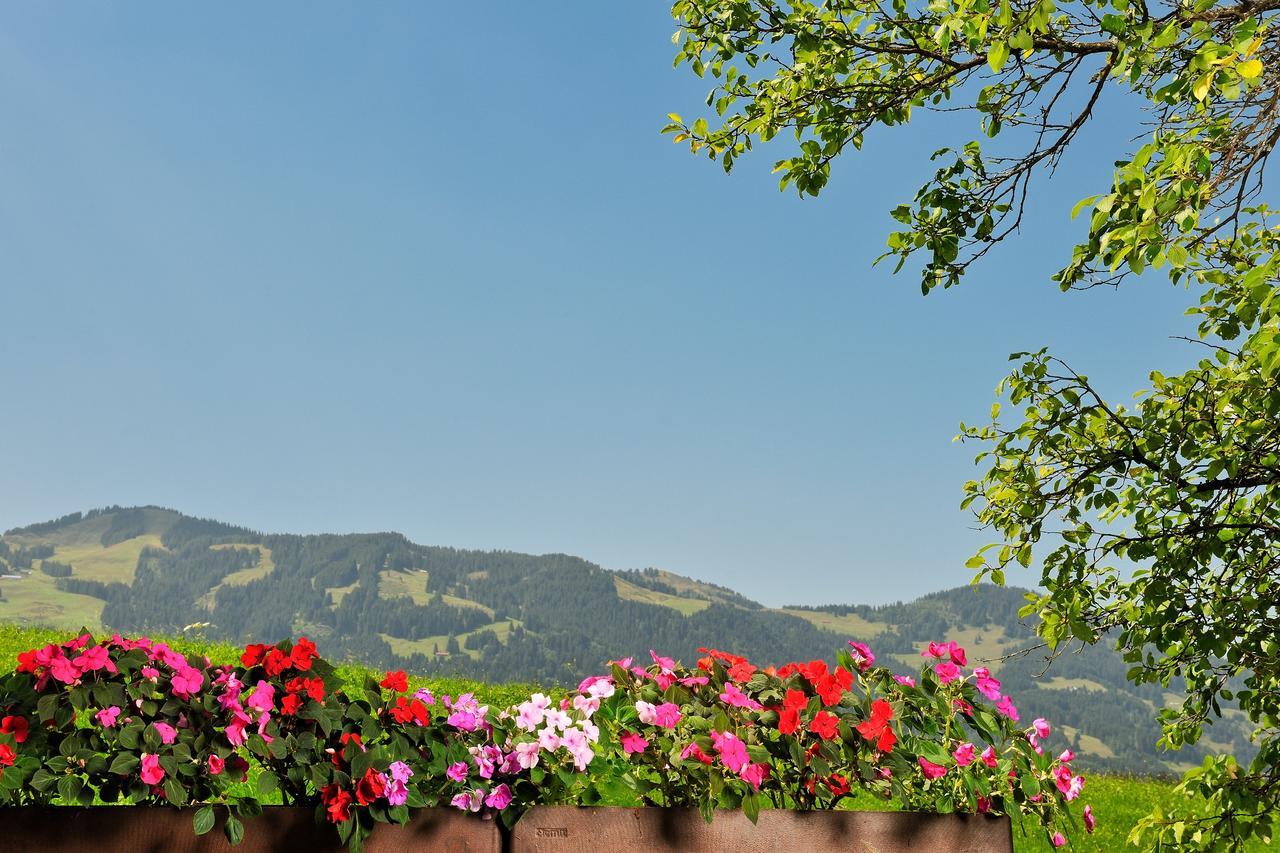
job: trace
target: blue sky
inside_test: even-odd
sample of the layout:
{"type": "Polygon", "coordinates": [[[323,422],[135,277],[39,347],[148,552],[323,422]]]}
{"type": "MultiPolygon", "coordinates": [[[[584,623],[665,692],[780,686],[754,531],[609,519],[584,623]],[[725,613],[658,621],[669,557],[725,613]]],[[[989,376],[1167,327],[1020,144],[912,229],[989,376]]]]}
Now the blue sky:
{"type": "Polygon", "coordinates": [[[697,116],[709,84],[671,67],[673,26],[664,4],[561,3],[548,5],[329,4],[197,7],[147,3],[9,6],[0,40],[0,360],[0,529],[99,505],[154,503],[275,532],[397,530],[422,543],[577,554],[612,568],[655,566],[730,585],[767,603],[897,600],[968,581],[963,562],[986,538],[957,507],[977,448],[951,443],[960,419],[982,419],[1011,351],[1047,345],[1123,397],[1153,370],[1185,365],[1188,295],[1151,274],[1121,290],[1062,295],[1048,280],[1080,231],[1067,217],[1076,199],[1101,190],[1136,129],[1124,102],[1107,103],[1054,180],[1040,183],[1026,228],[958,289],[921,298],[915,275],[870,266],[892,224],[886,211],[911,197],[935,148],[971,139],[975,130],[936,120],[872,135],[863,154],[838,162],[829,190],[817,201],[778,192],[770,168],[782,149],[760,149],[730,176],[659,135],[667,112],[697,116]]]}

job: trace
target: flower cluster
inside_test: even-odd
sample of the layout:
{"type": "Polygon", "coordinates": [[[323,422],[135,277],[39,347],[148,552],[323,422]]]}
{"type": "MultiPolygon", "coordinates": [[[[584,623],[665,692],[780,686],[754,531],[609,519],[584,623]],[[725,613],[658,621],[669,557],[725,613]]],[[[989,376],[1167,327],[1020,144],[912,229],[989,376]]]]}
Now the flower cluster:
{"type": "MultiPolygon", "coordinates": [[[[856,790],[870,791],[917,810],[1029,814],[1041,820],[1052,843],[1063,845],[1062,820],[1085,786],[1070,748],[1051,754],[1052,726],[1042,718],[1020,728],[1018,710],[987,667],[969,668],[965,650],[953,642],[929,643],[918,675],[896,674],[880,665],[869,647],[852,641],[832,662],[817,660],[760,668],[743,657],[708,648],[691,668],[651,650],[648,661],[620,660],[565,694],[537,692],[510,708],[491,709],[469,693],[436,696],[428,688],[413,690],[402,670],[343,686],[309,639],[247,646],[236,666],[220,666],[143,637],[95,640],[87,634],[21,654],[14,671],[0,675],[0,803],[201,803],[194,820],[197,833],[212,828],[214,805],[226,809],[225,831],[234,842],[243,832],[241,819],[259,814],[263,797],[316,806],[318,819],[334,824],[342,841],[357,847],[378,822],[407,823],[412,809],[441,805],[498,815],[509,826],[527,806],[555,803],[696,806],[710,819],[716,808],[742,808],[753,820],[761,807],[832,809],[856,790]]],[[[1095,815],[1086,805],[1083,825],[1091,832],[1095,815]]]]}

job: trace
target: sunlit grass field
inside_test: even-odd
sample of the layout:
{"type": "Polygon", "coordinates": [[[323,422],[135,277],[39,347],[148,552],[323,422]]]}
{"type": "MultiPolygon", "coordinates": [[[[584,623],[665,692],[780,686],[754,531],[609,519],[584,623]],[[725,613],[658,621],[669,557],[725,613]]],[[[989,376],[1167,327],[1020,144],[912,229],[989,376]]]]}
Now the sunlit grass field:
{"type": "MultiPolygon", "coordinates": [[[[1098,820],[1097,830],[1090,836],[1081,827],[1071,834],[1069,847],[1064,849],[1102,853],[1136,848],[1126,846],[1128,833],[1138,820],[1158,805],[1168,812],[1176,808],[1178,799],[1172,783],[1160,780],[1088,774],[1085,793],[1081,801],[1091,803],[1098,820]]],[[[412,688],[427,686],[435,693],[456,695],[471,691],[483,702],[500,708],[522,701],[540,687],[532,684],[491,684],[463,678],[410,677],[412,688]]],[[[15,666],[17,654],[31,648],[67,639],[71,632],[0,624],[0,668],[7,670],[15,666]]],[[[185,653],[206,655],[215,662],[231,662],[238,659],[241,649],[227,644],[211,642],[199,637],[165,638],[171,646],[185,653]]],[[[1015,823],[1013,830],[1015,850],[1019,853],[1037,853],[1054,850],[1035,825],[1029,821],[1025,827],[1015,823]]],[[[359,685],[367,675],[381,678],[381,674],[355,663],[334,661],[344,682],[359,685]]],[[[891,804],[864,794],[851,802],[851,808],[870,810],[892,808],[891,804]]],[[[1269,845],[1253,844],[1245,848],[1250,851],[1280,849],[1275,843],[1269,845]]],[[[252,775],[245,787],[245,794],[257,791],[252,775]]]]}

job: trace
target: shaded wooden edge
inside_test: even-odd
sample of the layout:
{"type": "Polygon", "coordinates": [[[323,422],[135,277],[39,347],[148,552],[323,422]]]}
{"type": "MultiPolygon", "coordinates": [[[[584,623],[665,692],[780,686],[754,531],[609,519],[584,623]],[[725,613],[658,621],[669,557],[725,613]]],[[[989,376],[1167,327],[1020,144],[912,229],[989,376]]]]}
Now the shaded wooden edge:
{"type": "MultiPolygon", "coordinates": [[[[238,846],[232,847],[223,834],[226,809],[217,808],[218,822],[209,834],[196,836],[193,827],[194,808],[135,807],[125,806],[75,807],[0,807],[0,849],[8,853],[228,853],[272,853],[276,851],[340,851],[344,848],[333,825],[317,823],[313,807],[266,806],[261,816],[245,820],[244,841],[238,846]]],[[[378,824],[364,847],[371,853],[413,853],[418,850],[445,853],[502,853],[502,839],[496,823],[450,808],[418,809],[407,826],[378,824]]]]}
{"type": "Polygon", "coordinates": [[[718,811],[710,824],[694,809],[633,809],[598,807],[553,806],[532,808],[513,829],[510,853],[593,853],[642,849],[651,853],[717,853],[726,849],[741,853],[770,853],[781,850],[803,853],[834,853],[840,851],[870,853],[1013,853],[1012,824],[1008,817],[996,818],[975,815],[840,811],[812,812],[776,810],[761,811],[755,826],[739,811],[718,811]]]}

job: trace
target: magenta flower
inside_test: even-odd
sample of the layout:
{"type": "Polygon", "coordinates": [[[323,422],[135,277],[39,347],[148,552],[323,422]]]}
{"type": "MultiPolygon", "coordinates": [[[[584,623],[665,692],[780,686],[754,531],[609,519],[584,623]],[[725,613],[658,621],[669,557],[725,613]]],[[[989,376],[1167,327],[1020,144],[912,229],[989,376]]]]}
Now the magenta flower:
{"type": "Polygon", "coordinates": [[[740,774],[749,763],[749,759],[745,744],[735,734],[728,732],[722,733],[712,730],[710,736],[724,766],[732,772],[740,774]]]}
{"type": "Polygon", "coordinates": [[[975,746],[971,743],[966,742],[960,745],[951,754],[959,767],[965,767],[974,761],[975,757],[975,746]]]}
{"type": "Polygon", "coordinates": [[[1059,848],[1065,846],[1067,842],[1065,836],[1060,832],[1055,832],[1053,835],[1051,840],[1052,844],[1055,848],[1059,848]]]}
{"type": "Polygon", "coordinates": [[[153,754],[143,753],[141,757],[141,778],[143,782],[149,785],[158,785],[163,779],[165,775],[164,769],[160,766],[158,756],[153,754]]]}
{"type": "Polygon", "coordinates": [[[1096,825],[1096,820],[1091,805],[1085,805],[1083,812],[1083,821],[1087,832],[1091,834],[1094,830],[1096,825]]]}
{"type": "Polygon", "coordinates": [[[753,790],[758,792],[767,772],[767,767],[762,764],[748,764],[740,773],[741,778],[752,786],[753,790]]]}
{"type": "Polygon", "coordinates": [[[464,762],[455,762],[448,767],[446,771],[446,776],[450,779],[456,782],[463,782],[467,778],[468,772],[468,765],[464,762]]]}
{"type": "Polygon", "coordinates": [[[114,727],[122,710],[117,705],[100,710],[95,714],[95,718],[99,724],[106,728],[114,727]]]}
{"type": "Polygon", "coordinates": [[[1019,714],[1010,697],[1006,695],[1002,697],[996,705],[996,710],[1014,722],[1019,721],[1019,714]]]}
{"type": "Polygon", "coordinates": [[[387,786],[385,795],[389,804],[393,806],[403,805],[407,800],[407,782],[414,775],[412,770],[404,761],[397,761],[391,763],[388,769],[389,780],[387,786]]]}
{"type": "Polygon", "coordinates": [[[186,665],[184,660],[172,678],[170,684],[172,693],[179,698],[188,699],[199,691],[203,684],[204,677],[201,671],[186,665]]]}
{"type": "Polygon", "coordinates": [[[655,724],[661,727],[673,730],[683,717],[677,705],[668,702],[658,706],[655,710],[655,724]]]}
{"type": "Polygon", "coordinates": [[[1033,729],[1036,737],[1040,739],[1045,739],[1049,737],[1051,733],[1051,728],[1049,723],[1043,718],[1037,718],[1032,722],[1033,729]]]}
{"type": "Polygon", "coordinates": [[[916,683],[914,678],[910,676],[898,675],[894,675],[893,678],[899,685],[911,687],[915,687],[916,683]]]}
{"type": "Polygon", "coordinates": [[[740,688],[732,682],[728,682],[725,686],[725,691],[719,694],[719,699],[729,705],[754,711],[758,711],[764,709],[762,705],[742,692],[740,688]]]}
{"type": "Polygon", "coordinates": [[[849,640],[848,644],[852,650],[852,656],[855,665],[860,672],[864,672],[871,668],[876,660],[875,656],[871,651],[868,645],[857,641],[849,640]]]}
{"type": "Polygon", "coordinates": [[[649,741],[639,734],[627,731],[622,734],[620,740],[626,754],[630,754],[642,752],[648,747],[649,741]]]}
{"type": "Polygon", "coordinates": [[[163,744],[168,745],[172,744],[176,738],[176,730],[171,726],[166,723],[160,722],[154,722],[153,726],[161,738],[163,744]]]}
{"type": "Polygon", "coordinates": [[[997,767],[998,761],[996,752],[993,746],[988,745],[983,751],[980,756],[980,757],[984,764],[990,768],[994,768],[997,767]]]}
{"type": "Polygon", "coordinates": [[[1001,697],[1001,683],[996,679],[990,676],[989,668],[983,667],[979,667],[974,670],[976,682],[976,687],[981,694],[989,700],[995,702],[999,701],[1001,697]]]}
{"type": "Polygon", "coordinates": [[[466,811],[478,812],[484,802],[485,792],[481,789],[477,788],[469,793],[461,793],[452,797],[451,804],[456,808],[466,811]]]}
{"type": "Polygon", "coordinates": [[[264,712],[271,712],[274,708],[274,688],[271,684],[264,680],[259,680],[255,689],[247,701],[247,705],[251,708],[264,712]]]}
{"type": "Polygon", "coordinates": [[[97,671],[103,669],[114,672],[115,667],[110,660],[107,647],[99,645],[88,649],[76,657],[72,662],[81,672],[97,671]]]}
{"type": "Polygon", "coordinates": [[[940,778],[948,772],[946,767],[932,763],[923,757],[918,755],[918,763],[926,779],[935,780],[940,778]]]}
{"type": "Polygon", "coordinates": [[[945,685],[950,683],[960,678],[961,672],[960,667],[949,661],[945,661],[935,665],[935,671],[940,682],[945,685]]]}
{"type": "Polygon", "coordinates": [[[675,666],[675,662],[672,658],[660,656],[651,648],[650,653],[654,663],[658,665],[662,673],[667,674],[671,674],[674,670],[675,666]]]}
{"type": "Polygon", "coordinates": [[[1075,759],[1075,753],[1069,748],[1063,750],[1058,757],[1058,760],[1063,763],[1069,763],[1075,759]]]}

